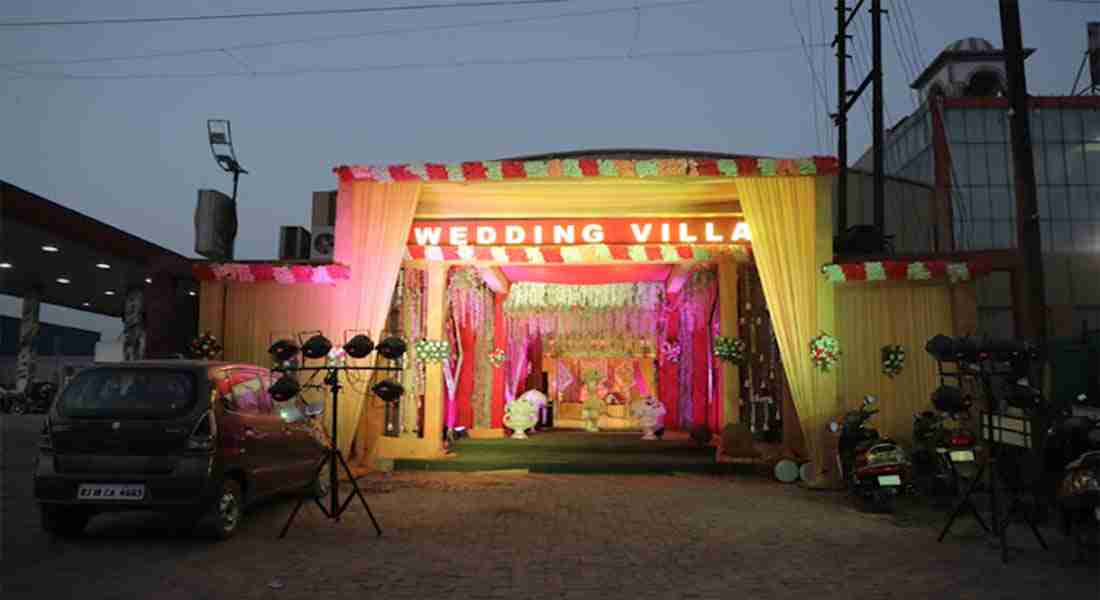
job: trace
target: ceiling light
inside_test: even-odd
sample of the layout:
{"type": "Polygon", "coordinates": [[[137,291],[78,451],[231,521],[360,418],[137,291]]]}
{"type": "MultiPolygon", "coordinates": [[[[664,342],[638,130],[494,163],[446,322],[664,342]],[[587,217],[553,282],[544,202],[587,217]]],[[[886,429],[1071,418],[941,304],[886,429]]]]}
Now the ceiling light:
{"type": "Polygon", "coordinates": [[[196,292],[194,291],[190,291],[187,293],[191,296],[196,296],[196,292]]]}
{"type": "Polygon", "coordinates": [[[100,269],[102,269],[106,270],[111,268],[109,264],[103,263],[97,263],[95,266],[100,269]]]}
{"type": "Polygon", "coordinates": [[[12,264],[7,262],[3,262],[1,263],[0,264],[0,269],[10,269],[12,268],[12,264]]]}
{"type": "Polygon", "coordinates": [[[56,279],[57,283],[63,284],[67,284],[71,283],[71,280],[67,278],[61,277],[60,277],[56,279]]]}
{"type": "Polygon", "coordinates": [[[105,295],[111,296],[115,295],[115,292],[112,290],[107,290],[105,293],[105,295]]]}
{"type": "Polygon", "coordinates": [[[83,302],[82,305],[84,307],[90,307],[91,305],[91,303],[89,302],[83,302]]]}
{"type": "Polygon", "coordinates": [[[50,245],[45,245],[41,247],[42,251],[53,253],[59,252],[59,249],[57,247],[50,245]]]}
{"type": "Polygon", "coordinates": [[[152,278],[145,278],[145,280],[144,280],[146,284],[151,284],[152,282],[152,278]]]}

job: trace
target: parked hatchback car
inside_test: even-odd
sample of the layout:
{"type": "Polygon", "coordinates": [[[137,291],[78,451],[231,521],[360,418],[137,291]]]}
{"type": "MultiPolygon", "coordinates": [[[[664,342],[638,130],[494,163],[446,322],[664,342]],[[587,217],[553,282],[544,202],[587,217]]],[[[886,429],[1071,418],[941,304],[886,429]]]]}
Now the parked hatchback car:
{"type": "Polygon", "coordinates": [[[296,399],[282,404],[273,402],[267,391],[274,377],[269,370],[251,365],[204,361],[167,360],[104,364],[81,371],[61,391],[45,419],[33,484],[45,531],[65,535],[81,533],[94,514],[113,511],[150,510],[170,512],[182,518],[184,523],[199,525],[218,539],[227,539],[237,530],[245,507],[256,500],[285,492],[323,493],[317,471],[326,450],[310,420],[318,411],[296,399]]]}

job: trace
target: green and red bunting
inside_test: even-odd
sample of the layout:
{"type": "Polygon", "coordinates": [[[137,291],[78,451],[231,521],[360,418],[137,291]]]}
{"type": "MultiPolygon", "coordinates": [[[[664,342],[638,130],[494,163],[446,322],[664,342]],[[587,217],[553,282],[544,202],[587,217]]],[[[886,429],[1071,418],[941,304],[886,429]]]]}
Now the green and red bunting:
{"type": "Polygon", "coordinates": [[[192,266],[195,278],[201,281],[225,281],[251,283],[272,281],[282,284],[331,284],[350,278],[350,268],[344,265],[333,264],[321,265],[288,265],[249,263],[197,263],[192,266]]]}
{"type": "Polygon", "coordinates": [[[945,280],[953,283],[971,281],[991,270],[988,264],[976,262],[959,262],[928,260],[921,261],[890,261],[842,263],[825,265],[821,270],[829,281],[836,283],[864,281],[916,281],[945,280]]]}
{"type": "Polygon", "coordinates": [[[706,159],[684,158],[642,160],[590,159],[566,159],[519,161],[477,161],[452,164],[424,163],[389,165],[336,166],[333,171],[344,181],[394,182],[401,181],[431,181],[446,182],[497,181],[523,179],[569,178],[722,177],[771,176],[809,176],[834,174],[839,167],[835,157],[813,157],[797,159],[781,159],[746,157],[726,159],[706,159]]]}
{"type": "Polygon", "coordinates": [[[519,263],[540,264],[560,264],[606,262],[674,262],[684,260],[708,260],[717,256],[732,254],[749,254],[752,248],[746,244],[700,245],[675,245],[669,244],[647,245],[621,245],[594,244],[590,245],[550,247],[546,246],[408,246],[406,260],[446,261],[480,261],[513,264],[519,263]]]}

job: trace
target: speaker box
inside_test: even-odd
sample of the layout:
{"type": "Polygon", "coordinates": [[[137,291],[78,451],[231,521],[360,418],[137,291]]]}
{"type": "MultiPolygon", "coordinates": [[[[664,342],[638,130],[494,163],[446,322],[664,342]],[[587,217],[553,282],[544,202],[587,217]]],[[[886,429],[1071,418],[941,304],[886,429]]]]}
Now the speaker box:
{"type": "Polygon", "coordinates": [[[235,201],[228,196],[216,190],[199,190],[194,218],[195,230],[195,252],[212,260],[233,260],[234,244],[238,226],[235,201]]]}
{"type": "Polygon", "coordinates": [[[329,262],[333,259],[335,246],[333,226],[319,226],[315,228],[311,239],[310,252],[310,260],[318,262],[329,262]]]}
{"type": "Polygon", "coordinates": [[[279,257],[280,260],[309,260],[311,252],[311,239],[310,232],[303,227],[295,226],[284,226],[280,228],[279,257]]]}
{"type": "Polygon", "coordinates": [[[313,205],[312,208],[312,227],[315,232],[318,227],[334,227],[336,219],[336,202],[337,192],[333,191],[327,191],[325,192],[314,192],[312,196],[313,205]]]}

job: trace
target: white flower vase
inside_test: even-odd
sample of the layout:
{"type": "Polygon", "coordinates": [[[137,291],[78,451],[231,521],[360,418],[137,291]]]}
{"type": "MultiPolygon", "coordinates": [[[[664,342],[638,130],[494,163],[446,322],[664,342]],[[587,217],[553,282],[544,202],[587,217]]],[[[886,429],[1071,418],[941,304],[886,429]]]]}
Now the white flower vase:
{"type": "Polygon", "coordinates": [[[666,414],[666,410],[661,403],[652,397],[648,397],[636,403],[633,408],[633,412],[638,419],[643,431],[642,440],[658,440],[655,432],[660,423],[660,418],[666,414]]]}
{"type": "Polygon", "coordinates": [[[534,403],[524,397],[513,401],[506,407],[506,413],[504,417],[504,423],[508,428],[513,430],[512,439],[528,439],[525,431],[534,426],[537,422],[537,409],[534,403]]]}

